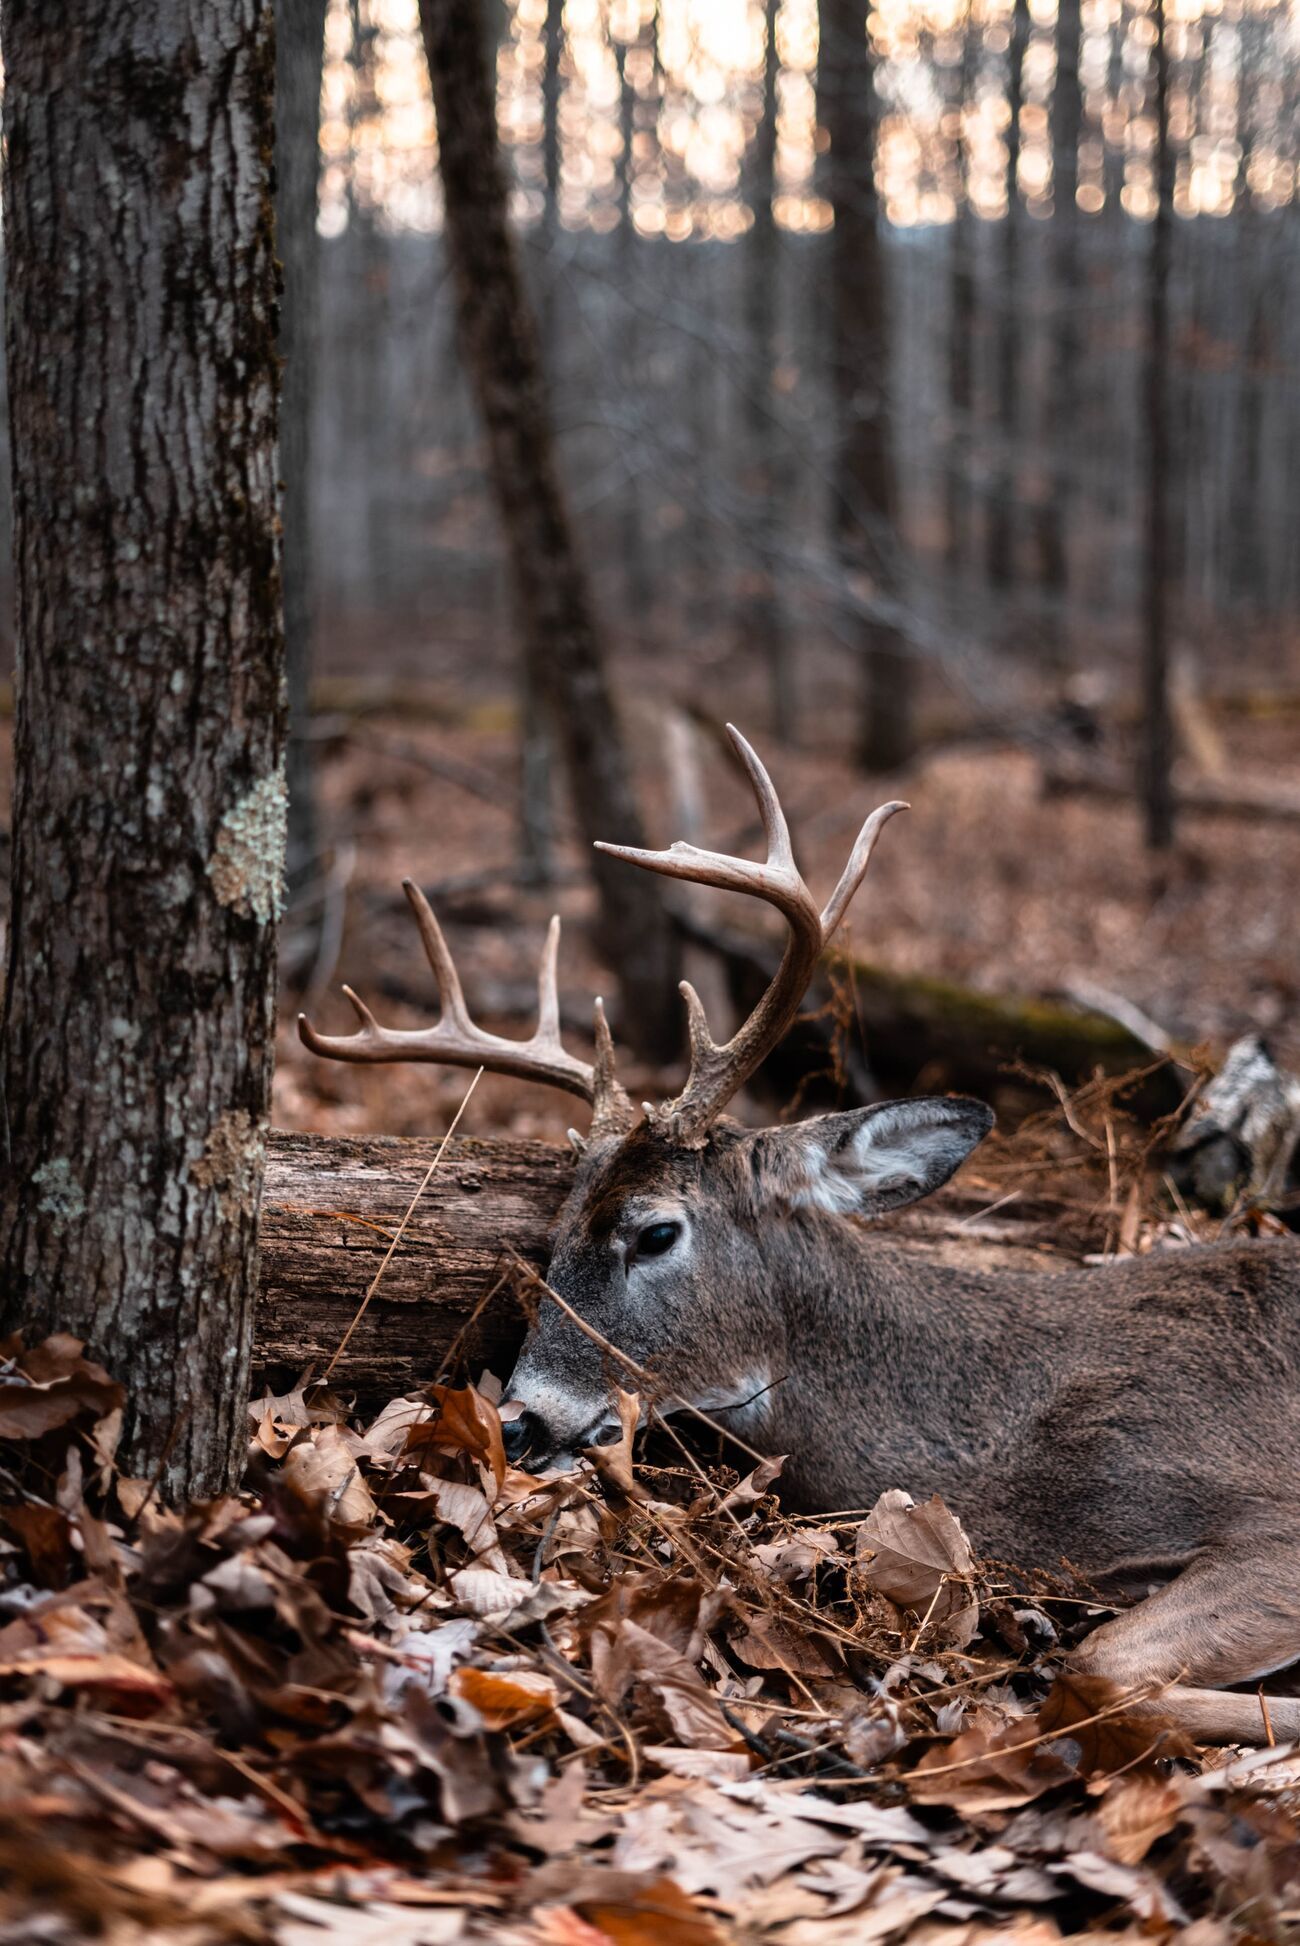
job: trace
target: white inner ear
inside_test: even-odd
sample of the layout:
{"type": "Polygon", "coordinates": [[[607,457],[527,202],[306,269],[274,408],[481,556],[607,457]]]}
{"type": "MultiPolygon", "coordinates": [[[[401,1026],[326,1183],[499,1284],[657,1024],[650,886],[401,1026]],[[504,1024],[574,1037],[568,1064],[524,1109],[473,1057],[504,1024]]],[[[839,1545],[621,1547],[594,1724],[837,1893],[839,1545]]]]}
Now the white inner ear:
{"type": "Polygon", "coordinates": [[[809,1142],[807,1183],[794,1198],[796,1206],[815,1207],[834,1214],[867,1213],[874,1199],[887,1197],[891,1206],[921,1197],[963,1159],[973,1143],[949,1121],[929,1118],[924,1104],[884,1110],[862,1122],[847,1142],[828,1147],[817,1141],[809,1142]]]}

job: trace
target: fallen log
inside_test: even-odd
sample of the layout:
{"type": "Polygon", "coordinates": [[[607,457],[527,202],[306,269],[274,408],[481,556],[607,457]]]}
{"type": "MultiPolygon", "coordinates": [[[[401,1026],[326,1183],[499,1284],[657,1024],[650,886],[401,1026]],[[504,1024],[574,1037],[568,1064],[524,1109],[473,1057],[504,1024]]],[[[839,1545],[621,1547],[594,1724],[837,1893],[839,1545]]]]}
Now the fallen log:
{"type": "MultiPolygon", "coordinates": [[[[330,1382],[370,1406],[418,1388],[454,1366],[476,1379],[484,1367],[507,1376],[523,1334],[525,1317],[515,1293],[511,1251],[540,1266],[546,1262],[548,1234],[572,1180],[573,1158],[568,1148],[514,1139],[462,1138],[448,1143],[441,1165],[423,1190],[373,1296],[358,1321],[358,1312],[437,1150],[440,1138],[329,1137],[272,1130],[269,1144],[261,1229],[261,1280],[254,1360],[254,1394],[285,1391],[309,1368],[320,1379],[346,1339],[330,1382]]],[[[996,1235],[973,1232],[971,1212],[979,1208],[956,1192],[885,1219],[880,1229],[925,1253],[987,1269],[1010,1266],[1049,1268],[1061,1262],[1034,1224],[997,1226],[996,1235]]]]}
{"type": "MultiPolygon", "coordinates": [[[[512,1249],[538,1265],[545,1261],[547,1234],[571,1182],[573,1158],[568,1149],[530,1141],[464,1138],[452,1141],[419,1199],[370,1302],[352,1332],[332,1378],[345,1389],[378,1403],[439,1376],[455,1346],[473,1377],[485,1367],[507,1373],[525,1324],[511,1290],[512,1249]]],[[[254,1389],[282,1390],[310,1366],[320,1378],[343,1342],[439,1146],[439,1138],[327,1137],[272,1130],[269,1144],[261,1229],[261,1282],[255,1346],[254,1389]]]]}
{"type": "MultiPolygon", "coordinates": [[[[1300,795],[1284,789],[1254,789],[1220,784],[1208,779],[1176,788],[1174,809],[1177,816],[1217,817],[1261,822],[1300,823],[1300,795]]],[[[1133,779],[1117,768],[1045,767],[1041,783],[1044,797],[1079,796],[1136,806],[1136,788],[1133,779]]]]}

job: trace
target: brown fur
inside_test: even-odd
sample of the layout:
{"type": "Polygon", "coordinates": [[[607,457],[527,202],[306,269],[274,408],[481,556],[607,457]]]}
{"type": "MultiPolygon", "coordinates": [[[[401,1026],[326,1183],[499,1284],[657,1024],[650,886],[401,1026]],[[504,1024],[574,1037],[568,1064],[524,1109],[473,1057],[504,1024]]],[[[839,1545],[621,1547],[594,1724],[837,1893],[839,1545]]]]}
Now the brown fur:
{"type": "MultiPolygon", "coordinates": [[[[1181,1682],[1161,1700],[1197,1736],[1259,1739],[1263,1723],[1254,1700],[1215,1692],[1300,1658],[1300,1544],[1290,1535],[1300,1501],[1300,1244],[1246,1242],[1183,1250],[1067,1274],[983,1276],[923,1261],[817,1200],[858,1194],[852,1146],[876,1115],[921,1116],[923,1103],[752,1134],[722,1122],[701,1151],[686,1151],[645,1125],[587,1155],[557,1230],[551,1282],[579,1314],[662,1383],[665,1403],[705,1401],[760,1451],[789,1453],[781,1491],[793,1506],[866,1507],[887,1487],[943,1494],[984,1552],[1034,1568],[1070,1563],[1133,1594],[1168,1586],[1090,1637],[1079,1659],[1088,1670],[1126,1684],[1181,1682]],[[669,1257],[643,1263],[636,1238],[657,1215],[682,1223],[684,1237],[669,1257]],[[748,1405],[757,1373],[769,1385],[748,1405]]],[[[510,1385],[541,1427],[534,1459],[574,1443],[601,1415],[612,1377],[599,1350],[554,1305],[543,1311],[510,1385]]],[[[891,1174],[867,1180],[860,1207],[886,1207],[929,1189],[956,1165],[945,1152],[920,1187],[899,1189],[891,1174]]],[[[1271,1702],[1276,1733],[1300,1735],[1300,1701],[1271,1702]]],[[[886,1134],[887,1163],[909,1137],[886,1134]]],[[[962,1139],[962,1154],[987,1127],[987,1116],[962,1139]]]]}

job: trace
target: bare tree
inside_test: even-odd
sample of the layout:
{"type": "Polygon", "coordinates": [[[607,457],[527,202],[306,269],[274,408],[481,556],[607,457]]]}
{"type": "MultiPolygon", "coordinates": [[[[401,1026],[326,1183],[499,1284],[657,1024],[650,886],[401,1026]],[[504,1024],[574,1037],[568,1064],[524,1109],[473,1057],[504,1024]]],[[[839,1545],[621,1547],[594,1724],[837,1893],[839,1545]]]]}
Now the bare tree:
{"type": "Polygon", "coordinates": [[[270,173],[274,65],[270,0],[184,0],[126,8],[112,0],[81,0],[75,32],[47,0],[9,0],[4,13],[5,219],[19,646],[13,893],[4,1022],[5,1175],[0,1234],[5,1321],[35,1335],[59,1328],[81,1335],[130,1387],[126,1464],[176,1493],[219,1491],[237,1477],[244,1446],[259,1203],[273,1055],[275,942],[285,835],[283,655],[276,503],[276,318],[270,173]]]}
{"type": "Polygon", "coordinates": [[[776,176],[779,57],[777,42],[777,0],[765,0],[763,89],[760,115],[749,151],[747,192],[753,216],[744,265],[745,333],[749,364],[744,387],[745,460],[749,501],[746,568],[751,592],[741,611],[744,640],[766,663],[772,723],[776,734],[793,742],[797,733],[797,701],[779,569],[778,469],[774,450],[773,385],[776,356],[776,318],[779,287],[778,239],[773,206],[776,176]]]}
{"type": "Polygon", "coordinates": [[[1020,195],[1018,185],[1023,97],[1023,64],[1030,31],[1029,0],[1014,0],[1007,64],[1008,118],[1005,173],[1006,212],[1001,233],[1002,251],[1000,286],[997,296],[995,389],[997,417],[987,538],[987,570],[990,583],[998,590],[1009,590],[1015,579],[1017,509],[1016,498],[1016,468],[1022,380],[1021,361],[1020,195]]]}
{"type": "Polygon", "coordinates": [[[962,57],[958,73],[958,132],[956,138],[956,208],[950,229],[948,386],[951,421],[945,478],[946,502],[946,550],[949,569],[954,575],[962,573],[969,560],[971,500],[970,464],[974,402],[974,361],[977,306],[975,263],[975,220],[970,198],[970,153],[965,127],[974,89],[978,29],[967,14],[962,27],[962,57]]]}
{"type": "Polygon", "coordinates": [[[284,624],[290,707],[288,875],[291,886],[309,873],[317,850],[316,815],[308,725],[312,627],[311,434],[317,336],[319,121],[326,0],[279,0],[276,9],[276,249],[282,265],[280,465],[282,489],[284,624]]]}
{"type": "MultiPolygon", "coordinates": [[[[821,0],[818,102],[830,140],[828,184],[834,219],[831,246],[833,372],[839,420],[836,515],[838,545],[848,575],[869,575],[884,603],[897,595],[897,488],[893,456],[887,287],[875,169],[876,94],[874,57],[867,37],[865,0],[821,0]]],[[[860,623],[863,687],[859,748],[862,761],[871,769],[893,769],[906,762],[914,749],[915,665],[903,634],[892,621],[873,614],[860,623]]]]}
{"type": "Polygon", "coordinates": [[[1050,368],[1047,381],[1044,447],[1049,487],[1040,512],[1039,543],[1042,585],[1055,604],[1054,632],[1063,638],[1069,582],[1068,539],[1071,521],[1071,450],[1077,438],[1078,377],[1083,355],[1080,225],[1077,197],[1083,104],[1080,76],[1081,0],[1059,0],[1056,30],[1057,65],[1052,101],[1053,198],[1050,368]]]}
{"type": "MultiPolygon", "coordinates": [[[[570,792],[583,838],[640,845],[642,832],[589,591],[557,473],[538,342],[507,217],[506,185],[497,138],[494,92],[484,55],[480,0],[421,0],[420,11],[438,125],[447,239],[456,283],[463,357],[487,430],[490,474],[503,519],[526,662],[542,685],[551,729],[563,753],[570,792]]],[[[669,1056],[678,1046],[680,1026],[674,989],[678,952],[666,907],[652,877],[627,871],[599,852],[593,861],[599,898],[598,942],[620,979],[626,1037],[649,1055],[669,1056]]]]}
{"type": "Polygon", "coordinates": [[[1154,0],[1155,42],[1153,52],[1156,196],[1148,274],[1148,331],[1145,394],[1147,433],[1145,608],[1143,667],[1143,716],[1139,784],[1144,810],[1147,845],[1154,851],[1167,850],[1173,841],[1172,734],[1169,691],[1168,600],[1169,562],[1169,417],[1167,403],[1168,364],[1170,355],[1169,284],[1173,218],[1174,158],[1169,125],[1169,68],[1164,0],[1154,0]]]}

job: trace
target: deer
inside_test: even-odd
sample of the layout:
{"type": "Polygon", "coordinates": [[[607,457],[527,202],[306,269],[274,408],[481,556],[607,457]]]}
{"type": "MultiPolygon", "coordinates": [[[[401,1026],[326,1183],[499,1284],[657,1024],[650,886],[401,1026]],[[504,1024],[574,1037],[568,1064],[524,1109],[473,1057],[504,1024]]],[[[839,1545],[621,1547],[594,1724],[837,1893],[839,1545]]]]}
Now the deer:
{"type": "Polygon", "coordinates": [[[536,1473],[618,1434],[609,1348],[659,1385],[662,1408],[705,1411],[756,1453],[786,1456],[780,1496],[793,1509],[867,1508],[891,1486],[944,1498],[985,1556],[1041,1569],[1067,1562],[1124,1606],[1071,1652],[1075,1671],[1108,1682],[1200,1744],[1300,1737],[1300,1700],[1241,1693],[1300,1659],[1300,1241],[1229,1240],[1051,1272],[983,1272],[942,1263],[872,1230],[873,1221],[938,1190],[992,1129],[992,1109],[966,1096],[903,1098],[754,1130],[723,1112],[789,1029],[898,801],[867,817],[829,902],[820,911],[796,865],[785,816],[767,771],[747,741],[729,725],[730,739],[755,793],[767,849],[761,863],[678,842],[664,852],[606,844],[609,854],[670,878],[750,895],[777,909],[787,928],[781,963],[754,1009],[724,1044],[716,1043],[695,990],[683,981],[690,1069],[678,1095],[637,1112],[616,1076],[612,1034],[597,1000],[591,1065],[561,1046],[556,976],[560,922],[552,919],[539,969],[537,1030],[523,1042],[475,1026],[438,921],[415,884],[404,886],[441,998],[438,1024],[416,1031],[387,1028],[345,987],[360,1024],[351,1035],[324,1036],[299,1016],[300,1037],[317,1055],[350,1062],[425,1061],[501,1072],[562,1088],[592,1107],[570,1191],[554,1229],[547,1285],[562,1302],[539,1309],[506,1389],[519,1412],[502,1427],[509,1460],[536,1473]]]}

